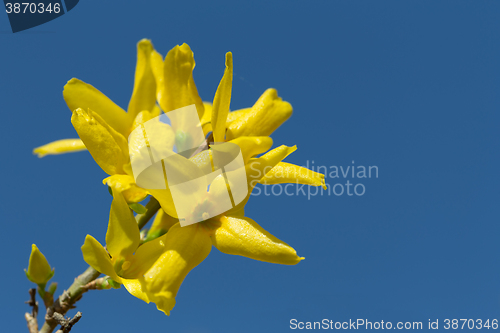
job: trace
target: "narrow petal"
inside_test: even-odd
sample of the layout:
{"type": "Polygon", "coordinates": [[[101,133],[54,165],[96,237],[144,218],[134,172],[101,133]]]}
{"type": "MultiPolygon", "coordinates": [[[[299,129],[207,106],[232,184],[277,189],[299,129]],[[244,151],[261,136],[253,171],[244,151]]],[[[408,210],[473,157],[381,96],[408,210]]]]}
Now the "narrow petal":
{"type": "Polygon", "coordinates": [[[240,218],[223,216],[220,220],[221,225],[211,237],[214,246],[222,252],[227,254],[238,255],[261,261],[280,264],[293,265],[301,261],[303,258],[299,257],[294,249],[284,242],[278,239],[266,231],[254,221],[247,217],[240,218]]]}
{"type": "Polygon", "coordinates": [[[205,136],[210,132],[212,131],[211,120],[213,104],[208,102],[203,102],[204,108],[204,113],[201,119],[201,125],[205,136]]]}
{"type": "Polygon", "coordinates": [[[211,121],[214,137],[214,142],[223,142],[225,137],[226,127],[226,121],[229,111],[231,98],[232,84],[233,72],[232,53],[228,52],[226,55],[226,68],[215,95],[213,104],[211,121]]]}
{"type": "Polygon", "coordinates": [[[255,158],[250,160],[246,167],[248,182],[249,180],[249,187],[253,188],[259,180],[263,177],[273,168],[287,156],[296,150],[296,146],[290,147],[283,145],[270,151],[259,158],[255,158]]]}
{"type": "Polygon", "coordinates": [[[64,98],[70,110],[74,111],[79,108],[86,110],[92,110],[98,114],[107,123],[114,129],[126,137],[130,131],[133,118],[101,92],[92,86],[77,79],[73,78],[65,85],[63,93],[64,98]]]}
{"type": "Polygon", "coordinates": [[[153,118],[159,116],[161,114],[161,110],[159,106],[156,104],[150,112],[150,113],[152,117],[153,118]]]}
{"type": "Polygon", "coordinates": [[[250,158],[265,152],[271,148],[273,141],[271,137],[263,137],[265,136],[257,137],[252,137],[242,136],[230,141],[228,141],[236,144],[240,147],[243,157],[245,165],[250,158]]]}
{"type": "Polygon", "coordinates": [[[156,83],[156,98],[159,104],[161,99],[162,100],[164,95],[166,94],[165,87],[164,68],[164,64],[162,56],[156,52],[151,53],[150,61],[151,67],[156,83]]]}
{"type": "Polygon", "coordinates": [[[145,199],[148,194],[146,190],[141,188],[137,186],[133,177],[128,175],[117,174],[112,176],[108,177],[103,180],[103,184],[106,184],[111,187],[121,192],[127,203],[136,203],[141,201],[145,199]]]}
{"type": "Polygon", "coordinates": [[[87,235],[84,244],[81,248],[85,262],[98,271],[109,276],[114,280],[120,282],[121,280],[116,273],[113,267],[113,264],[109,255],[106,251],[104,247],[93,237],[91,235],[87,235]]]}
{"type": "Polygon", "coordinates": [[[129,279],[135,279],[139,278],[152,267],[167,249],[167,243],[166,243],[168,236],[165,234],[155,239],[144,243],[140,245],[133,257],[130,258],[130,263],[131,263],[127,269],[123,271],[123,277],[129,279]]]}
{"type": "MultiPolygon", "coordinates": [[[[140,121],[145,120],[151,115],[148,111],[143,111],[136,117],[136,121],[140,124],[131,133],[128,138],[128,146],[130,161],[130,173],[128,171],[128,165],[124,168],[126,172],[133,176],[140,187],[147,188],[141,184],[139,178],[142,173],[154,163],[159,161],[164,158],[174,154],[173,150],[175,139],[175,135],[171,127],[167,124],[156,119],[147,120],[143,125],[140,121]]],[[[164,182],[162,173],[160,182],[164,182]]]]}
{"type": "Polygon", "coordinates": [[[229,112],[226,122],[226,127],[228,126],[234,121],[248,113],[251,112],[252,108],[243,108],[245,109],[234,110],[236,111],[229,112]]]}
{"type": "Polygon", "coordinates": [[[179,220],[167,214],[162,210],[160,209],[157,214],[150,229],[148,233],[165,233],[174,225],[179,222],[179,220]]]}
{"type": "MultiPolygon", "coordinates": [[[[209,254],[212,246],[210,237],[199,222],[190,226],[182,227],[178,224],[174,225],[164,237],[162,253],[150,268],[144,273],[144,277],[140,277],[141,287],[140,292],[135,292],[140,295],[146,294],[149,301],[154,302],[159,310],[169,315],[175,304],[175,298],[179,288],[187,274],[195,267],[201,263],[209,254]]],[[[148,258],[155,256],[157,252],[153,253],[139,253],[142,247],[155,241],[151,241],[140,247],[136,256],[141,256],[148,258]]],[[[159,248],[151,248],[156,252],[159,248]]]]}
{"type": "Polygon", "coordinates": [[[304,167],[299,166],[292,164],[284,162],[280,162],[267,173],[258,183],[269,185],[276,184],[289,183],[293,183],[309,185],[316,186],[321,186],[326,190],[325,177],[323,174],[315,172],[304,167]]]}
{"type": "Polygon", "coordinates": [[[142,290],[142,286],[140,281],[137,279],[122,279],[122,283],[130,294],[144,301],[149,304],[150,302],[148,295],[142,290]]]}
{"type": "Polygon", "coordinates": [[[96,162],[104,171],[110,175],[118,173],[123,173],[123,164],[127,163],[128,159],[128,144],[125,138],[111,127],[97,114],[90,110],[86,111],[77,108],[73,113],[71,121],[78,134],[96,162]]]}
{"type": "Polygon", "coordinates": [[[128,112],[132,118],[135,118],[138,113],[144,110],[151,111],[156,103],[156,81],[151,66],[151,55],[156,52],[150,40],[144,39],[137,44],[137,60],[134,85],[132,96],[128,108],[128,112]]]}
{"type": "Polygon", "coordinates": [[[172,195],[169,189],[165,189],[148,189],[148,192],[156,199],[157,199],[160,204],[161,207],[167,214],[176,218],[178,217],[177,210],[176,210],[174,201],[172,197],[172,195]]]}
{"type": "MultiPolygon", "coordinates": [[[[158,88],[158,93],[157,97],[161,107],[166,113],[195,103],[200,120],[203,115],[203,106],[195,85],[192,75],[195,64],[193,53],[187,43],[180,46],[178,45],[169,51],[162,66],[158,62],[157,57],[153,60],[154,64],[153,72],[157,78],[158,88]]],[[[182,128],[180,125],[178,128],[182,128]]]]}
{"type": "Polygon", "coordinates": [[[188,86],[195,105],[196,105],[197,110],[199,119],[202,119],[204,113],[205,103],[204,104],[199,94],[193,77],[192,74],[188,82],[188,86]]]}
{"type": "Polygon", "coordinates": [[[284,122],[292,115],[292,107],[289,103],[284,101],[277,95],[277,91],[274,89],[268,89],[258,100],[254,105],[249,112],[246,112],[232,122],[228,127],[226,135],[227,141],[241,136],[268,136],[272,133],[284,122]]]}
{"type": "Polygon", "coordinates": [[[40,158],[48,155],[55,155],[86,150],[85,146],[81,139],[61,139],[63,140],[58,140],[44,145],[36,148],[32,151],[40,158]]]}
{"type": "MultiPolygon", "coordinates": [[[[203,103],[205,111],[201,121],[202,127],[205,135],[212,131],[211,118],[213,104],[206,102],[203,103]]],[[[233,111],[230,111],[227,116],[226,124],[226,128],[235,120],[247,113],[251,111],[251,108],[246,108],[244,109],[237,110],[233,111]]]]}
{"type": "Polygon", "coordinates": [[[245,166],[246,173],[247,177],[248,187],[248,194],[245,199],[228,212],[226,213],[231,215],[235,212],[242,209],[246,204],[250,197],[252,190],[260,180],[263,177],[275,166],[280,162],[287,156],[296,150],[296,146],[288,147],[283,145],[268,152],[262,156],[258,158],[251,158],[245,166]]]}
{"type": "Polygon", "coordinates": [[[109,252],[113,258],[121,258],[126,259],[134,253],[140,244],[140,232],[136,221],[133,214],[123,196],[119,191],[113,188],[113,200],[111,206],[109,218],[108,229],[106,235],[106,245],[109,252]]]}
{"type": "MultiPolygon", "coordinates": [[[[144,110],[140,112],[139,112],[135,118],[134,117],[134,121],[132,127],[134,129],[138,126],[145,123],[150,120],[158,116],[159,115],[155,113],[157,112],[146,111],[148,110],[144,110]]],[[[154,107],[152,111],[156,111],[154,107]]]]}
{"type": "Polygon", "coordinates": [[[209,148],[208,150],[204,150],[188,159],[193,162],[204,174],[208,174],[214,171],[212,152],[209,148]]]}

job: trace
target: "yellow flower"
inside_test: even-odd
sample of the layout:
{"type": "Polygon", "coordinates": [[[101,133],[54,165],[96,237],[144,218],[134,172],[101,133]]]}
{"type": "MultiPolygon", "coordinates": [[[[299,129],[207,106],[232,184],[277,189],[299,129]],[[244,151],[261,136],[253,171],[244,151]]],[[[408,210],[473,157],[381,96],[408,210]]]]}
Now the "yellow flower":
{"type": "Polygon", "coordinates": [[[32,244],[32,249],[29,260],[29,265],[27,270],[25,269],[26,276],[30,281],[40,285],[44,285],[51,279],[54,274],[54,269],[51,268],[47,260],[43,254],[39,250],[35,244],[32,244]]]}
{"type": "MultiPolygon", "coordinates": [[[[64,90],[64,97],[73,115],[71,120],[81,140],[99,166],[111,176],[103,180],[112,188],[113,196],[106,238],[107,251],[93,236],[87,235],[82,250],[85,261],[97,270],[123,284],[131,294],[147,302],[154,302],[160,310],[168,314],[174,306],[177,292],[186,275],[206,258],[213,245],[223,252],[268,262],[292,265],[302,260],[290,246],[271,235],[250,218],[244,216],[244,208],[256,183],[273,184],[288,182],[324,186],[324,175],[281,161],[294,151],[295,147],[280,146],[269,151],[273,143],[269,135],[291,116],[292,106],[278,97],[276,89],[268,89],[251,108],[230,111],[232,80],[232,53],[226,54],[226,68],[212,103],[203,103],[197,92],[192,73],[195,65],[193,53],[186,43],[169,51],[164,60],[146,39],[138,43],[138,57],[133,95],[127,113],[94,87],[76,79],[70,80],[64,90]],[[192,189],[201,201],[195,202],[190,214],[201,217],[201,222],[181,228],[169,188],[162,190],[150,189],[146,190],[137,186],[131,172],[131,157],[139,155],[144,149],[144,143],[129,135],[135,128],[161,114],[157,102],[165,113],[194,104],[205,136],[212,131],[215,145],[192,156],[175,155],[177,171],[191,176],[214,170],[213,156],[218,144],[227,143],[236,144],[241,150],[246,176],[246,197],[224,213],[212,214],[233,186],[221,175],[212,180],[208,192],[203,188],[192,189]],[[152,238],[166,232],[161,236],[141,245],[139,228],[127,203],[141,201],[148,194],[154,195],[164,210],[158,214],[152,229],[152,238]]],[[[188,146],[190,119],[170,113],[171,126],[159,122],[155,123],[152,136],[163,135],[165,140],[160,149],[171,151],[173,146],[188,146]]],[[[77,140],[59,141],[34,149],[39,156],[74,151],[83,147],[77,140]]]]}
{"type": "MultiPolygon", "coordinates": [[[[238,255],[262,261],[281,264],[293,265],[303,260],[292,247],[270,234],[254,221],[244,215],[244,209],[253,188],[258,182],[269,183],[278,183],[284,181],[302,182],[313,185],[324,185],[324,176],[316,173],[301,174],[302,168],[281,161],[296,149],[296,147],[280,146],[259,157],[253,157],[268,150],[272,144],[272,140],[266,136],[238,136],[229,141],[237,144],[241,148],[246,176],[247,196],[243,201],[224,213],[214,216],[210,212],[216,209],[227,193],[234,186],[221,174],[213,179],[207,192],[205,188],[196,188],[197,193],[192,197],[201,197],[199,203],[195,204],[191,214],[203,217],[201,222],[182,227],[173,216],[177,216],[169,190],[150,190],[151,194],[161,202],[164,211],[160,212],[153,224],[153,233],[161,229],[167,233],[140,246],[139,228],[129,208],[119,191],[113,189],[113,199],[106,238],[106,245],[109,252],[92,236],[87,235],[82,250],[85,261],[97,270],[108,275],[117,282],[122,283],[131,294],[147,302],[154,302],[158,309],[169,315],[176,303],[175,298],[180,286],[187,274],[207,257],[213,246],[227,254],[238,255]],[[278,173],[270,173],[275,168],[287,175],[281,179],[278,173]]],[[[230,88],[232,72],[232,57],[230,53],[226,57],[226,70],[215,96],[210,123],[213,127],[215,142],[225,141],[230,98],[230,88]]],[[[214,146],[188,159],[181,156],[178,160],[191,173],[198,174],[207,169],[213,171],[212,157],[214,146]]],[[[190,94],[189,84],[191,77],[186,75],[184,94],[190,94]]],[[[173,101],[163,102],[165,108],[177,108],[173,101]]],[[[247,122],[257,121],[252,118],[247,122]]],[[[189,97],[184,97],[190,103],[189,97]]]]}

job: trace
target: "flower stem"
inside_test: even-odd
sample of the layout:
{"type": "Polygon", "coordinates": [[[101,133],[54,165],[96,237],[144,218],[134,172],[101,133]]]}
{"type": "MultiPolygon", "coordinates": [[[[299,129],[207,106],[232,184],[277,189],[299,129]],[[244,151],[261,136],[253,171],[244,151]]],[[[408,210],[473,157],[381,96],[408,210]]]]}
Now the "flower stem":
{"type": "Polygon", "coordinates": [[[146,225],[153,216],[157,213],[160,208],[160,206],[159,202],[155,198],[151,196],[149,201],[145,206],[147,210],[144,214],[137,214],[135,217],[138,224],[140,230],[146,225]]]}

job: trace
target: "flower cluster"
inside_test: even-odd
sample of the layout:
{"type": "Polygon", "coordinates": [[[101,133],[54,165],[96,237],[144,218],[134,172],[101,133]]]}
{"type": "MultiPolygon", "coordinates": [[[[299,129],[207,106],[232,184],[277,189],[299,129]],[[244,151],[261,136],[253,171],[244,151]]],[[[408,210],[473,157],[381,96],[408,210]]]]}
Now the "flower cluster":
{"type": "MultiPolygon", "coordinates": [[[[275,89],[267,89],[252,107],[230,111],[233,70],[232,54],[227,52],[225,62],[226,67],[212,103],[201,101],[193,78],[194,60],[193,53],[187,44],[175,47],[163,58],[154,48],[149,39],[138,42],[137,62],[133,92],[126,112],[94,87],[77,79],[71,79],[64,88],[63,96],[72,114],[71,121],[80,138],[60,140],[37,148],[33,151],[40,156],[78,151],[87,149],[95,161],[109,176],[102,181],[110,187],[113,197],[106,236],[106,248],[88,234],[82,247],[84,260],[95,269],[126,288],[133,295],[147,302],[154,302],[159,310],[168,315],[175,305],[175,298],[181,284],[188,273],[208,256],[213,246],[222,252],[278,264],[294,265],[302,260],[293,248],[269,233],[253,220],[245,215],[244,209],[253,188],[258,184],[295,183],[325,187],[324,175],[282,161],[297,148],[281,145],[271,150],[274,141],[269,136],[293,114],[291,105],[279,97],[275,89]],[[230,142],[238,146],[242,154],[246,176],[247,196],[230,210],[216,216],[206,213],[217,206],[228,189],[227,180],[221,175],[213,179],[200,204],[194,208],[193,214],[200,214],[202,222],[181,227],[170,189],[160,190],[144,188],[136,183],[131,166],[131,156],[144,148],[144,142],[132,141],[130,133],[137,127],[163,114],[194,104],[205,136],[215,143],[230,142]],[[151,195],[161,206],[148,233],[142,236],[131,207],[151,195]]],[[[179,173],[195,174],[201,170],[213,170],[214,147],[208,146],[183,159],[177,166],[179,173]]],[[[181,117],[171,117],[172,124],[158,123],[166,150],[174,145],[181,146],[186,139],[184,127],[186,120],[181,117]]],[[[42,278],[50,275],[49,269],[43,268],[42,278]]]]}

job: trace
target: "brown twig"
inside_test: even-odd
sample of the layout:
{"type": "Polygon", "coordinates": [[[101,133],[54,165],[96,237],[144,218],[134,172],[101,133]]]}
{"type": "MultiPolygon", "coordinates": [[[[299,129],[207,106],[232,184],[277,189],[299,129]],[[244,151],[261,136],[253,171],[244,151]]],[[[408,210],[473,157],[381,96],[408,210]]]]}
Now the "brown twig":
{"type": "Polygon", "coordinates": [[[53,317],[58,323],[61,327],[62,328],[55,332],[58,333],[66,333],[70,332],[73,326],[74,325],[80,320],[82,316],[82,312],[77,312],[73,318],[66,318],[62,315],[56,312],[57,313],[54,313],[53,317]]]}
{"type": "Polygon", "coordinates": [[[37,320],[38,310],[38,304],[36,300],[36,288],[29,289],[30,299],[31,300],[24,302],[33,308],[31,314],[27,312],[25,314],[25,318],[27,322],[28,328],[30,333],[38,333],[38,324],[37,320]]]}

